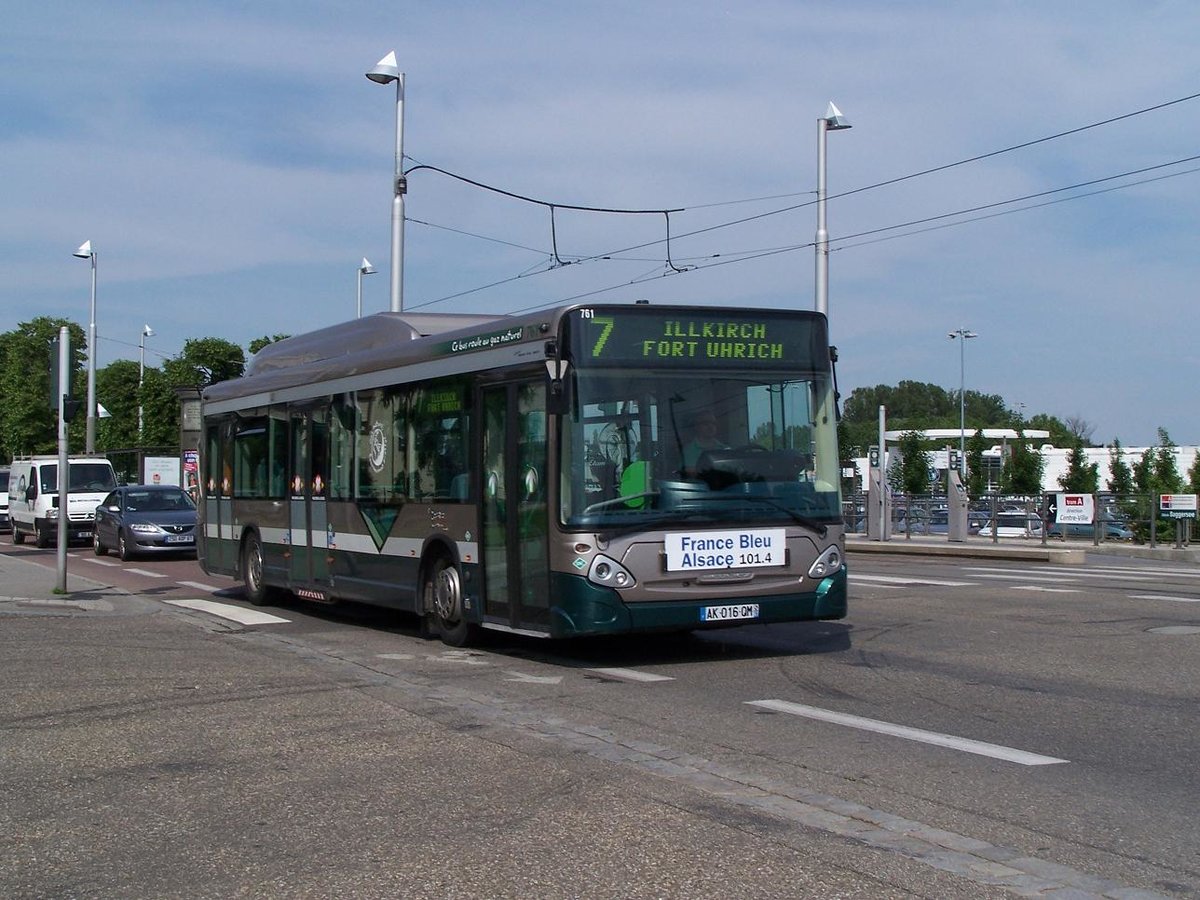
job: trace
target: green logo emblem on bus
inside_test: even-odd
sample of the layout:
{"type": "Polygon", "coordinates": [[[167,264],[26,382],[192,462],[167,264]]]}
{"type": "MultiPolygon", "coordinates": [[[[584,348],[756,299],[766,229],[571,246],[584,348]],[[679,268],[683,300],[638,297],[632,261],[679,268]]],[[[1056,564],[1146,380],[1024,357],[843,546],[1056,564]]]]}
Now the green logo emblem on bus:
{"type": "Polygon", "coordinates": [[[398,515],[399,509],[395,507],[391,507],[368,505],[359,505],[359,511],[376,546],[377,550],[381,552],[384,545],[398,515]]]}

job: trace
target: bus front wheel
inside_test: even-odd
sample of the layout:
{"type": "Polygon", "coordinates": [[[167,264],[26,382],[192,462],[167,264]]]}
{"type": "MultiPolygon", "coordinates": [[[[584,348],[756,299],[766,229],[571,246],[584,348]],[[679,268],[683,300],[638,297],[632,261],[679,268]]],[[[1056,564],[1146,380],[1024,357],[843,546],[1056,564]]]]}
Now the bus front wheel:
{"type": "Polygon", "coordinates": [[[425,609],[431,613],[442,641],[448,645],[458,647],[466,646],[476,635],[477,627],[464,618],[462,580],[458,569],[446,555],[439,555],[432,560],[427,568],[423,588],[425,609]]]}

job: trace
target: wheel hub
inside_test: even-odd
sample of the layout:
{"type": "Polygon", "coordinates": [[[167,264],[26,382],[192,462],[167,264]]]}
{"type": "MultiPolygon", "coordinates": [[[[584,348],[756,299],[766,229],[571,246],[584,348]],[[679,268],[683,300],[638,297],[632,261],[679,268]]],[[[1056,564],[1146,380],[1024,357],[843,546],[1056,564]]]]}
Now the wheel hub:
{"type": "Polygon", "coordinates": [[[442,621],[455,622],[462,618],[462,598],[461,581],[457,570],[452,567],[447,567],[438,572],[434,582],[433,598],[436,614],[442,621]]]}

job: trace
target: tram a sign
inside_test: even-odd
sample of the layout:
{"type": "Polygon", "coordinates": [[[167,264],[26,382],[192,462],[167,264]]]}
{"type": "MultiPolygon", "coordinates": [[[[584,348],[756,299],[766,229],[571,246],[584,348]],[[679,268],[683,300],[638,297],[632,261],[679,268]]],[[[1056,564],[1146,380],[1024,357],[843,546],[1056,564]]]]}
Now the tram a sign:
{"type": "Polygon", "coordinates": [[[1160,517],[1168,519],[1197,519],[1197,494],[1160,494],[1160,517]]]}

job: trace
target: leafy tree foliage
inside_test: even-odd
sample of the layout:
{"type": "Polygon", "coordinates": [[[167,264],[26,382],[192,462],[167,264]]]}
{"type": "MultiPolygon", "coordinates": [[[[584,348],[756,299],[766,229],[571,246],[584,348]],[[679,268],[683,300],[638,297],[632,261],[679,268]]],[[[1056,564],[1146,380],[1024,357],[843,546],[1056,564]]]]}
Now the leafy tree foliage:
{"type": "Polygon", "coordinates": [[[1113,444],[1109,446],[1110,470],[1111,476],[1107,482],[1107,488],[1109,492],[1119,495],[1127,495],[1135,493],[1135,486],[1132,472],[1125,458],[1124,450],[1118,438],[1114,440],[1113,444]]]}
{"type": "Polygon", "coordinates": [[[1044,468],[1044,461],[1041,455],[1033,450],[1027,441],[1018,438],[1009,445],[1010,455],[1006,460],[1001,475],[1001,489],[1007,493],[1031,495],[1040,493],[1044,468]]]}
{"type": "Polygon", "coordinates": [[[895,489],[907,494],[921,494],[931,492],[932,487],[929,472],[932,466],[932,454],[924,449],[924,440],[916,430],[902,433],[897,447],[902,455],[898,465],[894,465],[889,471],[889,478],[895,489]]]}
{"type": "Polygon", "coordinates": [[[1139,493],[1148,494],[1152,496],[1163,493],[1182,493],[1183,481],[1175,462],[1174,445],[1165,429],[1158,428],[1159,445],[1155,448],[1148,448],[1133,468],[1135,490],[1139,493]]]}
{"type": "Polygon", "coordinates": [[[973,498],[980,497],[988,491],[987,475],[983,460],[983,453],[988,447],[988,440],[979,434],[974,434],[966,443],[967,490],[968,496],[973,498]]]}
{"type": "MultiPolygon", "coordinates": [[[[84,372],[86,357],[86,341],[81,327],[60,318],[38,317],[30,321],[19,323],[15,330],[0,335],[0,426],[0,459],[9,460],[15,455],[57,452],[57,405],[52,406],[50,397],[51,341],[57,338],[60,328],[65,325],[69,328],[72,370],[70,377],[77,397],[86,399],[86,376],[84,372]]],[[[78,433],[82,444],[85,415],[80,414],[70,428],[71,435],[78,433]]]]}
{"type": "Polygon", "coordinates": [[[1076,493],[1096,493],[1099,488],[1098,463],[1088,463],[1081,438],[1076,438],[1075,442],[1067,457],[1067,470],[1059,477],[1058,482],[1062,490],[1076,493]]]}
{"type": "Polygon", "coordinates": [[[276,334],[272,336],[261,336],[250,341],[248,348],[251,355],[255,354],[264,347],[287,338],[291,335],[283,334],[276,334]]]}

